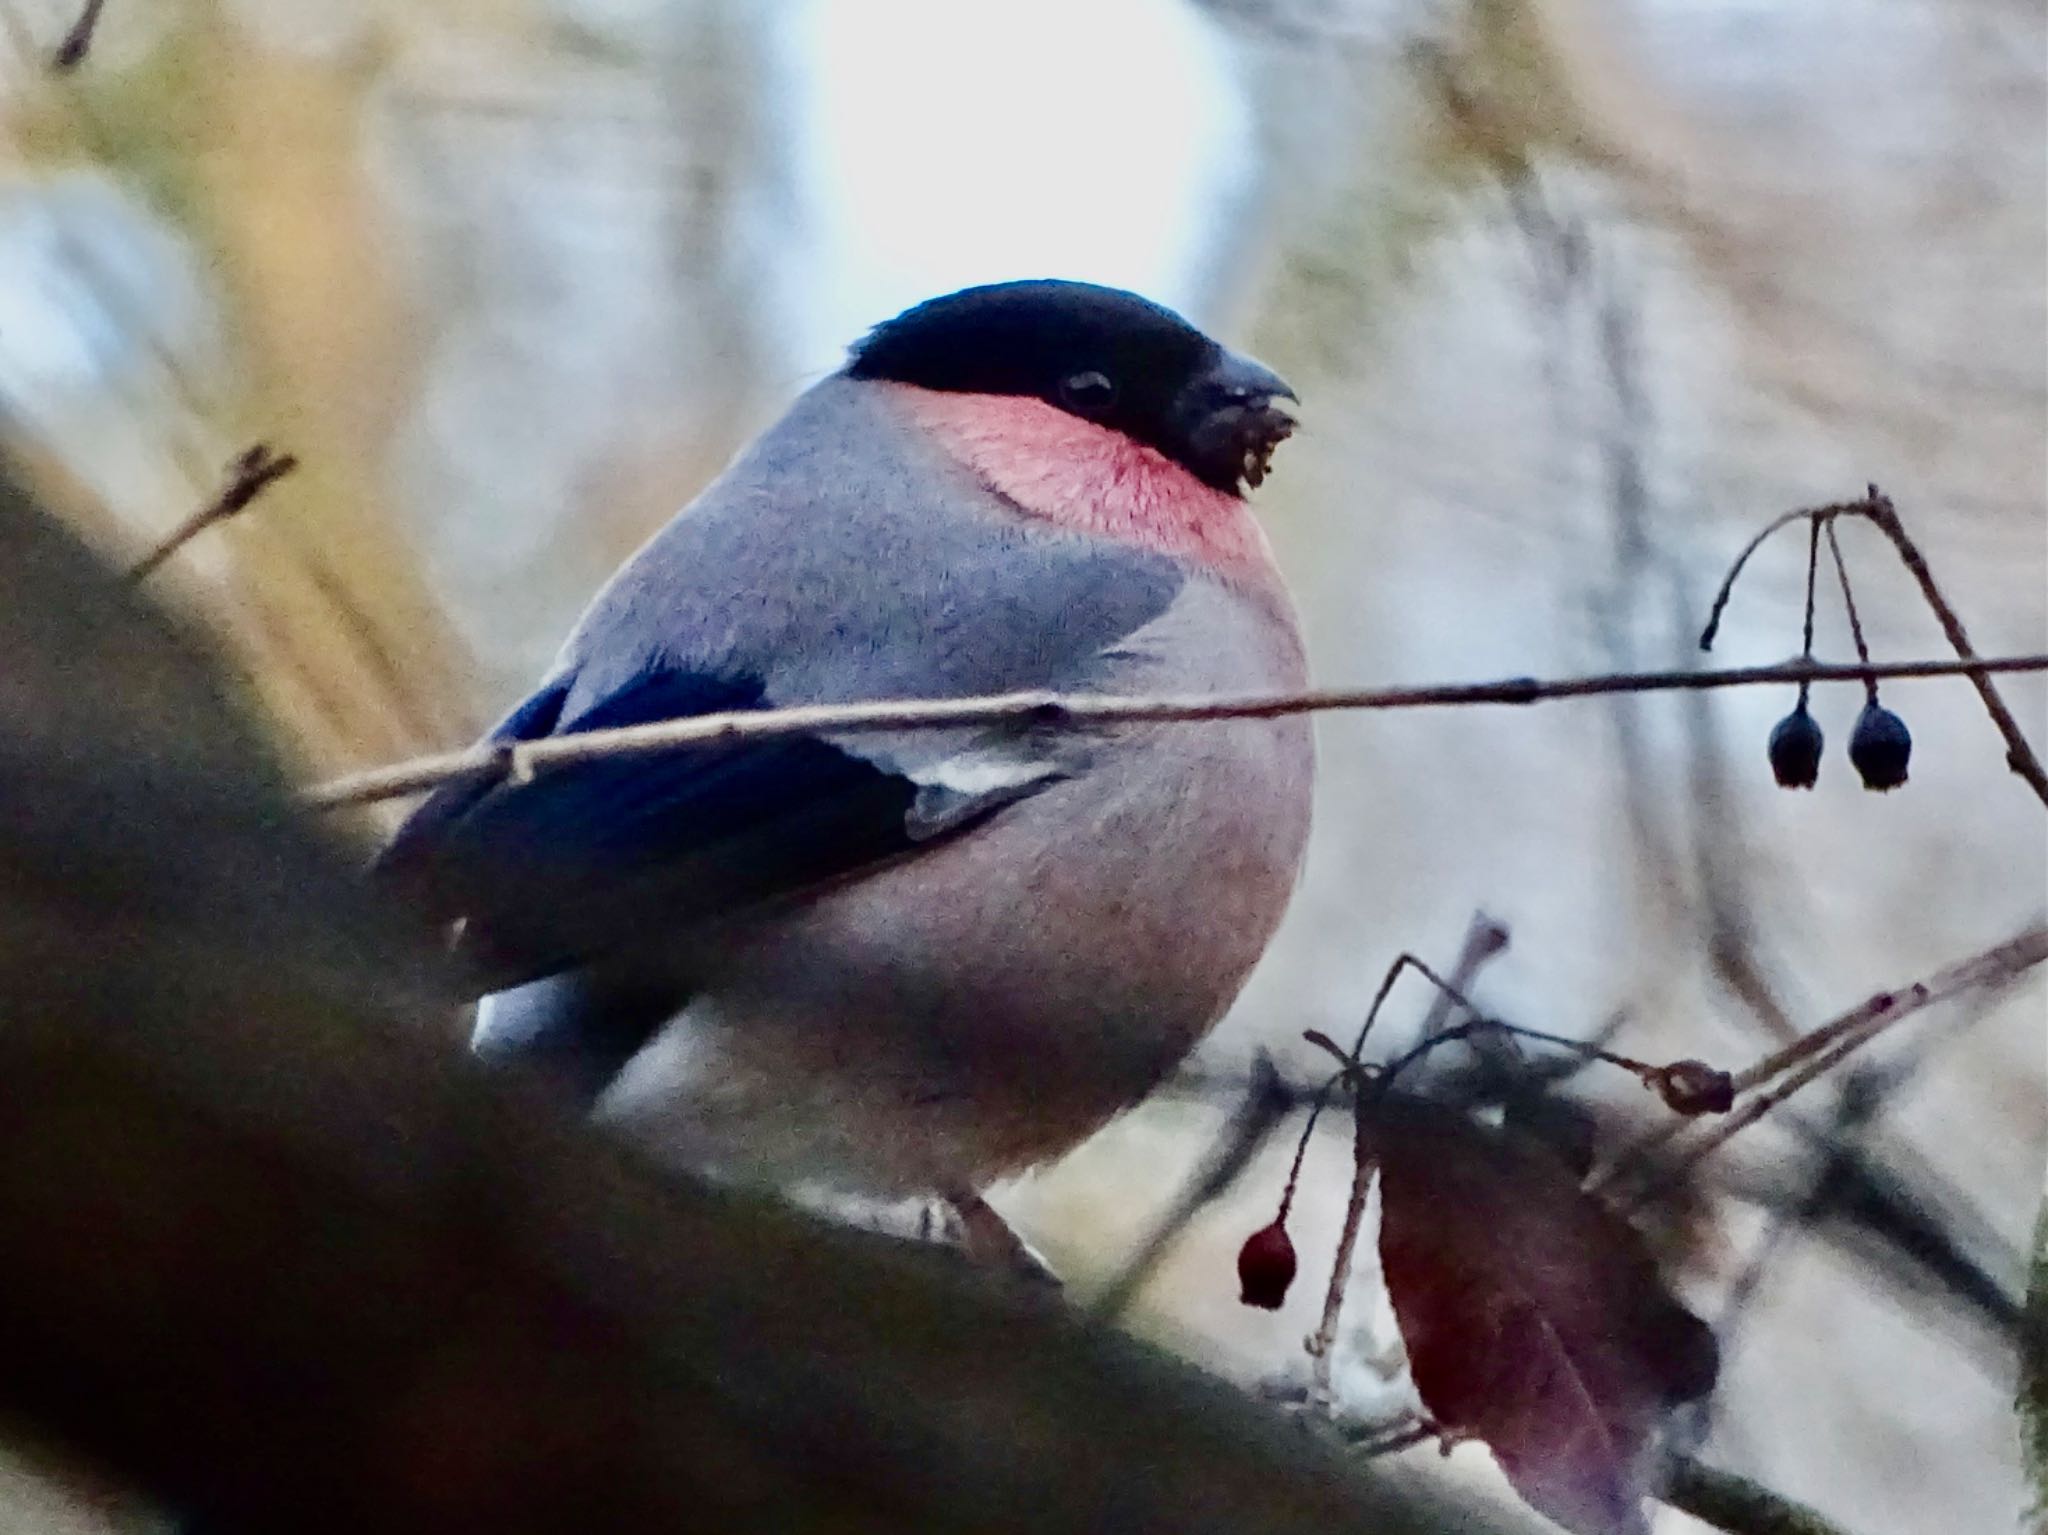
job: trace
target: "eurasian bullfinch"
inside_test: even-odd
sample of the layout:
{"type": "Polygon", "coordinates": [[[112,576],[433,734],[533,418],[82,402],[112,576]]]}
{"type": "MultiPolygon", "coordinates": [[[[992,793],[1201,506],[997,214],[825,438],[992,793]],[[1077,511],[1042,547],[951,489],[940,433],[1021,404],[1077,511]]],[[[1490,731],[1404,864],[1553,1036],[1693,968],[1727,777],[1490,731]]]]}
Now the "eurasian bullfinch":
{"type": "MultiPolygon", "coordinates": [[[[1269,940],[1294,885],[1308,827],[1313,749],[1302,718],[1057,730],[1025,725],[774,739],[732,748],[589,761],[517,783],[444,786],[415,811],[386,850],[380,868],[450,924],[482,997],[474,1048],[542,1069],[666,1160],[884,1199],[938,1191],[971,1202],[986,1183],[1062,1153],[1152,1089],[1219,1020],[1269,940]]],[[[1282,581],[1243,498],[1293,424],[1283,380],[1137,295],[1069,281],[977,287],[927,302],[878,327],[611,578],[569,637],[550,675],[490,735],[524,740],[725,710],[1045,689],[1128,696],[1294,688],[1305,682],[1302,646],[1282,581]]]]}

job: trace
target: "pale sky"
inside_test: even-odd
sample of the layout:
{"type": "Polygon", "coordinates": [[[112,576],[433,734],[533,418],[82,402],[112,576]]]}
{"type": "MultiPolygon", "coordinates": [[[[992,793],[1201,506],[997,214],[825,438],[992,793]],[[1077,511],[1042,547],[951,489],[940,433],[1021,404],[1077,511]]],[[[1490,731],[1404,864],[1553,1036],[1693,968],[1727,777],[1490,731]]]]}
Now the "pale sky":
{"type": "Polygon", "coordinates": [[[787,254],[780,279],[794,367],[826,371],[865,328],[923,298],[977,282],[1040,276],[1075,277],[1129,287],[1198,317],[1217,297],[1209,288],[1225,217],[1249,192],[1255,165],[1252,113],[1221,40],[1201,13],[1183,0],[802,0],[778,34],[778,93],[787,104],[796,224],[805,234],[787,254]]]}

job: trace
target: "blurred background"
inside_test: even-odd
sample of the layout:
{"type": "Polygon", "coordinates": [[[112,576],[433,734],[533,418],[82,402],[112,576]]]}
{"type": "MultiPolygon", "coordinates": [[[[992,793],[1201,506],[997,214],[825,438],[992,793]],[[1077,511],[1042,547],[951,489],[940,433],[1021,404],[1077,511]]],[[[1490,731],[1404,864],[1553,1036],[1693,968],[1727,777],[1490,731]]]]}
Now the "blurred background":
{"type": "MultiPolygon", "coordinates": [[[[533,681],[595,585],[866,327],[918,299],[970,283],[1049,274],[1137,287],[1279,368],[1303,395],[1305,424],[1258,500],[1303,608],[1319,681],[1373,684],[1693,665],[1706,601],[1741,542],[1776,511],[1886,488],[1986,654],[2048,650],[2048,20],[2018,0],[1442,0],[111,0],[83,68],[48,70],[77,0],[0,0],[0,435],[110,558],[131,559],[212,492],[230,455],[260,437],[305,465],[249,514],[180,555],[158,593],[217,640],[309,777],[463,743],[533,681]]],[[[1521,1023],[1735,1067],[1853,1002],[2001,940],[2048,907],[2044,822],[1966,684],[1888,684],[1918,743],[1907,792],[1867,796],[1835,757],[1810,797],[1771,788],[1763,741],[1791,699],[1765,690],[1322,720],[1318,827],[1306,884],[1277,946],[1198,1068],[1227,1080],[1262,1046],[1306,1080],[1305,1027],[1346,1034],[1397,951],[1450,964],[1476,910],[1513,935],[1479,983],[1482,1002],[1521,1023]]],[[[1923,1018],[1724,1154],[1675,1248],[1687,1297],[1726,1330],[1709,1453],[1873,1534],[2012,1528],[2023,1500],[2011,1414],[2013,1322],[2048,1134],[2048,1044],[2039,985],[1923,1018]]],[[[1131,1325],[1230,1375],[1256,1380],[1299,1356],[1349,1179],[1341,1136],[1312,1154],[1297,1233],[1311,1280],[1277,1316],[1237,1306],[1231,1255],[1278,1197],[1284,1149],[1193,1226],[1140,1297],[1131,1325]]],[[[1228,1114],[1228,1094],[1170,1093],[998,1200],[1082,1294],[1136,1247],[1228,1114]]],[[[1796,533],[1758,556],[1716,652],[1733,665],[1795,654],[1805,571],[1796,533]]],[[[1842,535],[1877,656],[1943,655],[1943,638],[1883,541],[1854,523],[1842,535]]],[[[111,1517],[16,1470],[0,1471],[0,1530],[101,1529],[111,1517]]],[[[1651,1118],[1639,1087],[1587,1079],[1614,1127],[1651,1118]]],[[[2005,689],[2031,738],[2048,736],[2048,693],[2029,677],[2005,689]]],[[[1831,742],[1845,742],[1860,695],[1817,696],[1831,742]]],[[[1822,601],[1820,653],[1850,657],[1839,606],[1822,601]]],[[[1413,1474],[1489,1477],[1477,1446],[1413,1474]]],[[[1389,1016],[1388,1049],[1421,1017],[1419,996],[1389,1016]]]]}

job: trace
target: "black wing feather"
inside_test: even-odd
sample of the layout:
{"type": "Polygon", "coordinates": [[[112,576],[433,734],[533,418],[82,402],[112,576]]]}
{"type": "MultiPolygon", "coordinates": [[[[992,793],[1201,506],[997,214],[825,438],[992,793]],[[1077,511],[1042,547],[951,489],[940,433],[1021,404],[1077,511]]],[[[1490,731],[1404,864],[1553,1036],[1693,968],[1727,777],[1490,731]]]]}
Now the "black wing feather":
{"type": "MultiPolygon", "coordinates": [[[[478,990],[493,990],[665,944],[696,922],[790,896],[904,853],[920,842],[910,823],[920,787],[910,779],[815,737],[795,737],[735,747],[642,754],[555,767],[524,784],[449,785],[424,802],[393,839],[377,869],[440,921],[464,923],[458,946],[478,990]]],[[[567,730],[559,729],[567,681],[537,695],[494,732],[494,739],[527,739],[764,706],[760,684],[671,672],[648,676],[579,715],[567,730]]]]}

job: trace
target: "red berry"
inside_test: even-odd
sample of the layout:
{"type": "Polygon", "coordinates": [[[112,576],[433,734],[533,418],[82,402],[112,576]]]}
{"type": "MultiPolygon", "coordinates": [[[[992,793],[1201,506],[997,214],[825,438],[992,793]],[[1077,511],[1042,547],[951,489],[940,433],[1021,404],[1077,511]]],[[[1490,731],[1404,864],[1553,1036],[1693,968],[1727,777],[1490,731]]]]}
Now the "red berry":
{"type": "Polygon", "coordinates": [[[1732,1106],[1734,1095],[1733,1080],[1729,1073],[1693,1058],[1674,1062],[1657,1070],[1653,1075],[1653,1086],[1668,1107],[1679,1114],[1690,1115],[1727,1112],[1732,1106]]]}
{"type": "Polygon", "coordinates": [[[1277,1219],[1249,1236],[1241,1249],[1237,1260],[1242,1304],[1277,1311],[1283,1303],[1297,1271],[1295,1250],[1281,1220],[1277,1219]]]}

